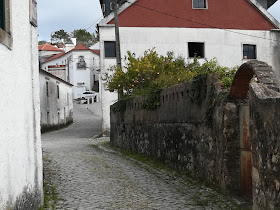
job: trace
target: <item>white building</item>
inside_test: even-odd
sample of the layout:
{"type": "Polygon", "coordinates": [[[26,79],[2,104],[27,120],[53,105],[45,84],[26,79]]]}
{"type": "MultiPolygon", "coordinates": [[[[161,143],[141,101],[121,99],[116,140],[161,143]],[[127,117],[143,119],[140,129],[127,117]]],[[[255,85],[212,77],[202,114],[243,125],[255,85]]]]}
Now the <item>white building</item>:
{"type": "Polygon", "coordinates": [[[38,62],[38,45],[36,25],[36,1],[24,0],[0,0],[0,73],[1,71],[0,82],[1,86],[0,91],[0,192],[0,209],[37,209],[41,206],[43,199],[42,155],[40,129],[39,79],[38,62]]]}
{"type": "MultiPolygon", "coordinates": [[[[120,42],[122,61],[128,50],[134,53],[138,56],[143,55],[144,51],[154,48],[161,55],[165,55],[169,51],[173,51],[176,55],[180,55],[184,56],[186,60],[192,60],[195,55],[200,56],[202,63],[205,58],[209,60],[216,57],[220,65],[230,67],[238,66],[247,61],[253,59],[264,61],[273,66],[274,69],[278,70],[277,74],[280,75],[280,24],[267,12],[266,8],[270,7],[277,0],[241,0],[229,1],[219,0],[215,1],[201,0],[184,1],[164,0],[166,1],[158,0],[149,1],[141,0],[132,0],[121,5],[119,10],[120,42]]],[[[114,16],[107,4],[109,0],[100,0],[106,16],[99,24],[100,42],[101,75],[105,74],[110,66],[116,65],[114,16]]],[[[117,99],[117,93],[111,93],[107,91],[104,82],[101,88],[101,95],[103,118],[103,131],[110,130],[110,105],[114,103],[117,99]]]]}
{"type": "Polygon", "coordinates": [[[42,69],[51,73],[61,78],[74,85],[73,88],[73,99],[80,98],[85,90],[94,90],[97,92],[99,91],[100,67],[99,50],[93,50],[80,43],[73,49],[66,53],[63,52],[48,59],[43,63],[41,67],[42,69]]]}
{"type": "Polygon", "coordinates": [[[58,129],[67,126],[73,122],[73,110],[72,89],[72,85],[58,77],[55,76],[43,70],[40,70],[40,94],[41,128],[41,132],[58,129]]]}
{"type": "Polygon", "coordinates": [[[49,58],[57,54],[61,54],[59,53],[64,52],[63,50],[59,48],[48,43],[44,43],[46,44],[40,45],[38,46],[39,54],[39,63],[41,66],[41,62],[42,63],[49,58]]]}

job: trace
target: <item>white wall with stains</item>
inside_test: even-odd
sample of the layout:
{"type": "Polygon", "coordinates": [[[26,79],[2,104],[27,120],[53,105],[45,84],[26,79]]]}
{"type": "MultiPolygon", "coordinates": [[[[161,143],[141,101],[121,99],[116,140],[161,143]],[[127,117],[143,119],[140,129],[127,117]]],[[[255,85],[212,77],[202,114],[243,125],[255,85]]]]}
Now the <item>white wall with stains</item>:
{"type": "Polygon", "coordinates": [[[73,122],[73,108],[72,89],[72,85],[53,75],[43,70],[40,70],[40,94],[41,130],[42,132],[54,129],[58,129],[69,124],[73,122]]]}
{"type": "Polygon", "coordinates": [[[33,207],[41,204],[43,198],[42,159],[41,139],[40,130],[40,113],[39,90],[38,52],[37,35],[37,29],[30,24],[29,19],[29,0],[15,0],[10,1],[11,21],[11,28],[12,44],[10,49],[0,42],[0,70],[1,74],[0,79],[0,155],[0,209],[12,208],[28,208],[32,203],[33,207]]]}

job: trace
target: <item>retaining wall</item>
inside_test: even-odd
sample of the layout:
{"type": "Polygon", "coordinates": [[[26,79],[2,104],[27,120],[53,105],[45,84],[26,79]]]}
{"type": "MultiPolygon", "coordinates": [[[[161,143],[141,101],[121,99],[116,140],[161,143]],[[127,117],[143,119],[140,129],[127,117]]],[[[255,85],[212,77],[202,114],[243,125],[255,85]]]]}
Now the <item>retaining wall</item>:
{"type": "Polygon", "coordinates": [[[193,82],[176,85],[163,90],[160,94],[160,106],[155,110],[151,111],[140,109],[144,98],[135,98],[125,103],[119,102],[111,106],[111,142],[113,145],[154,157],[181,170],[201,178],[205,179],[211,184],[219,185],[224,191],[240,192],[240,169],[239,136],[238,107],[235,101],[231,101],[222,90],[218,79],[218,75],[211,75],[206,78],[201,78],[193,82]]]}

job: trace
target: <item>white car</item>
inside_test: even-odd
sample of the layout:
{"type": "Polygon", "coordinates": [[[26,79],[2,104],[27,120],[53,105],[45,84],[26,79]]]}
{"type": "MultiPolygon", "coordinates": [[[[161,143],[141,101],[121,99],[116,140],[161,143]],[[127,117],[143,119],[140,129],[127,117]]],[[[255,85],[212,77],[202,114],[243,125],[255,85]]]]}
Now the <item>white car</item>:
{"type": "Polygon", "coordinates": [[[98,94],[94,91],[85,91],[84,93],[83,91],[81,98],[84,99],[91,97],[95,98],[97,95],[98,94]]]}

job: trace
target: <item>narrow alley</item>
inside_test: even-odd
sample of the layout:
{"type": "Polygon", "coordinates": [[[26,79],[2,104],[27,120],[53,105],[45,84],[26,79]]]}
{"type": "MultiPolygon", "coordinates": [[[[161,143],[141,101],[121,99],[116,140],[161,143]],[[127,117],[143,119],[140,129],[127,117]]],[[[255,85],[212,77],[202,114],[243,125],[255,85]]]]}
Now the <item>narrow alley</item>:
{"type": "Polygon", "coordinates": [[[101,132],[101,119],[86,109],[82,109],[75,103],[74,110],[74,124],[63,130],[45,134],[42,137],[44,160],[44,179],[55,187],[58,199],[54,209],[165,209],[237,209],[237,206],[231,199],[189,179],[180,178],[172,175],[172,172],[158,170],[147,165],[131,159],[122,155],[117,150],[110,147],[108,138],[104,138],[94,139],[93,136],[101,132]]]}

